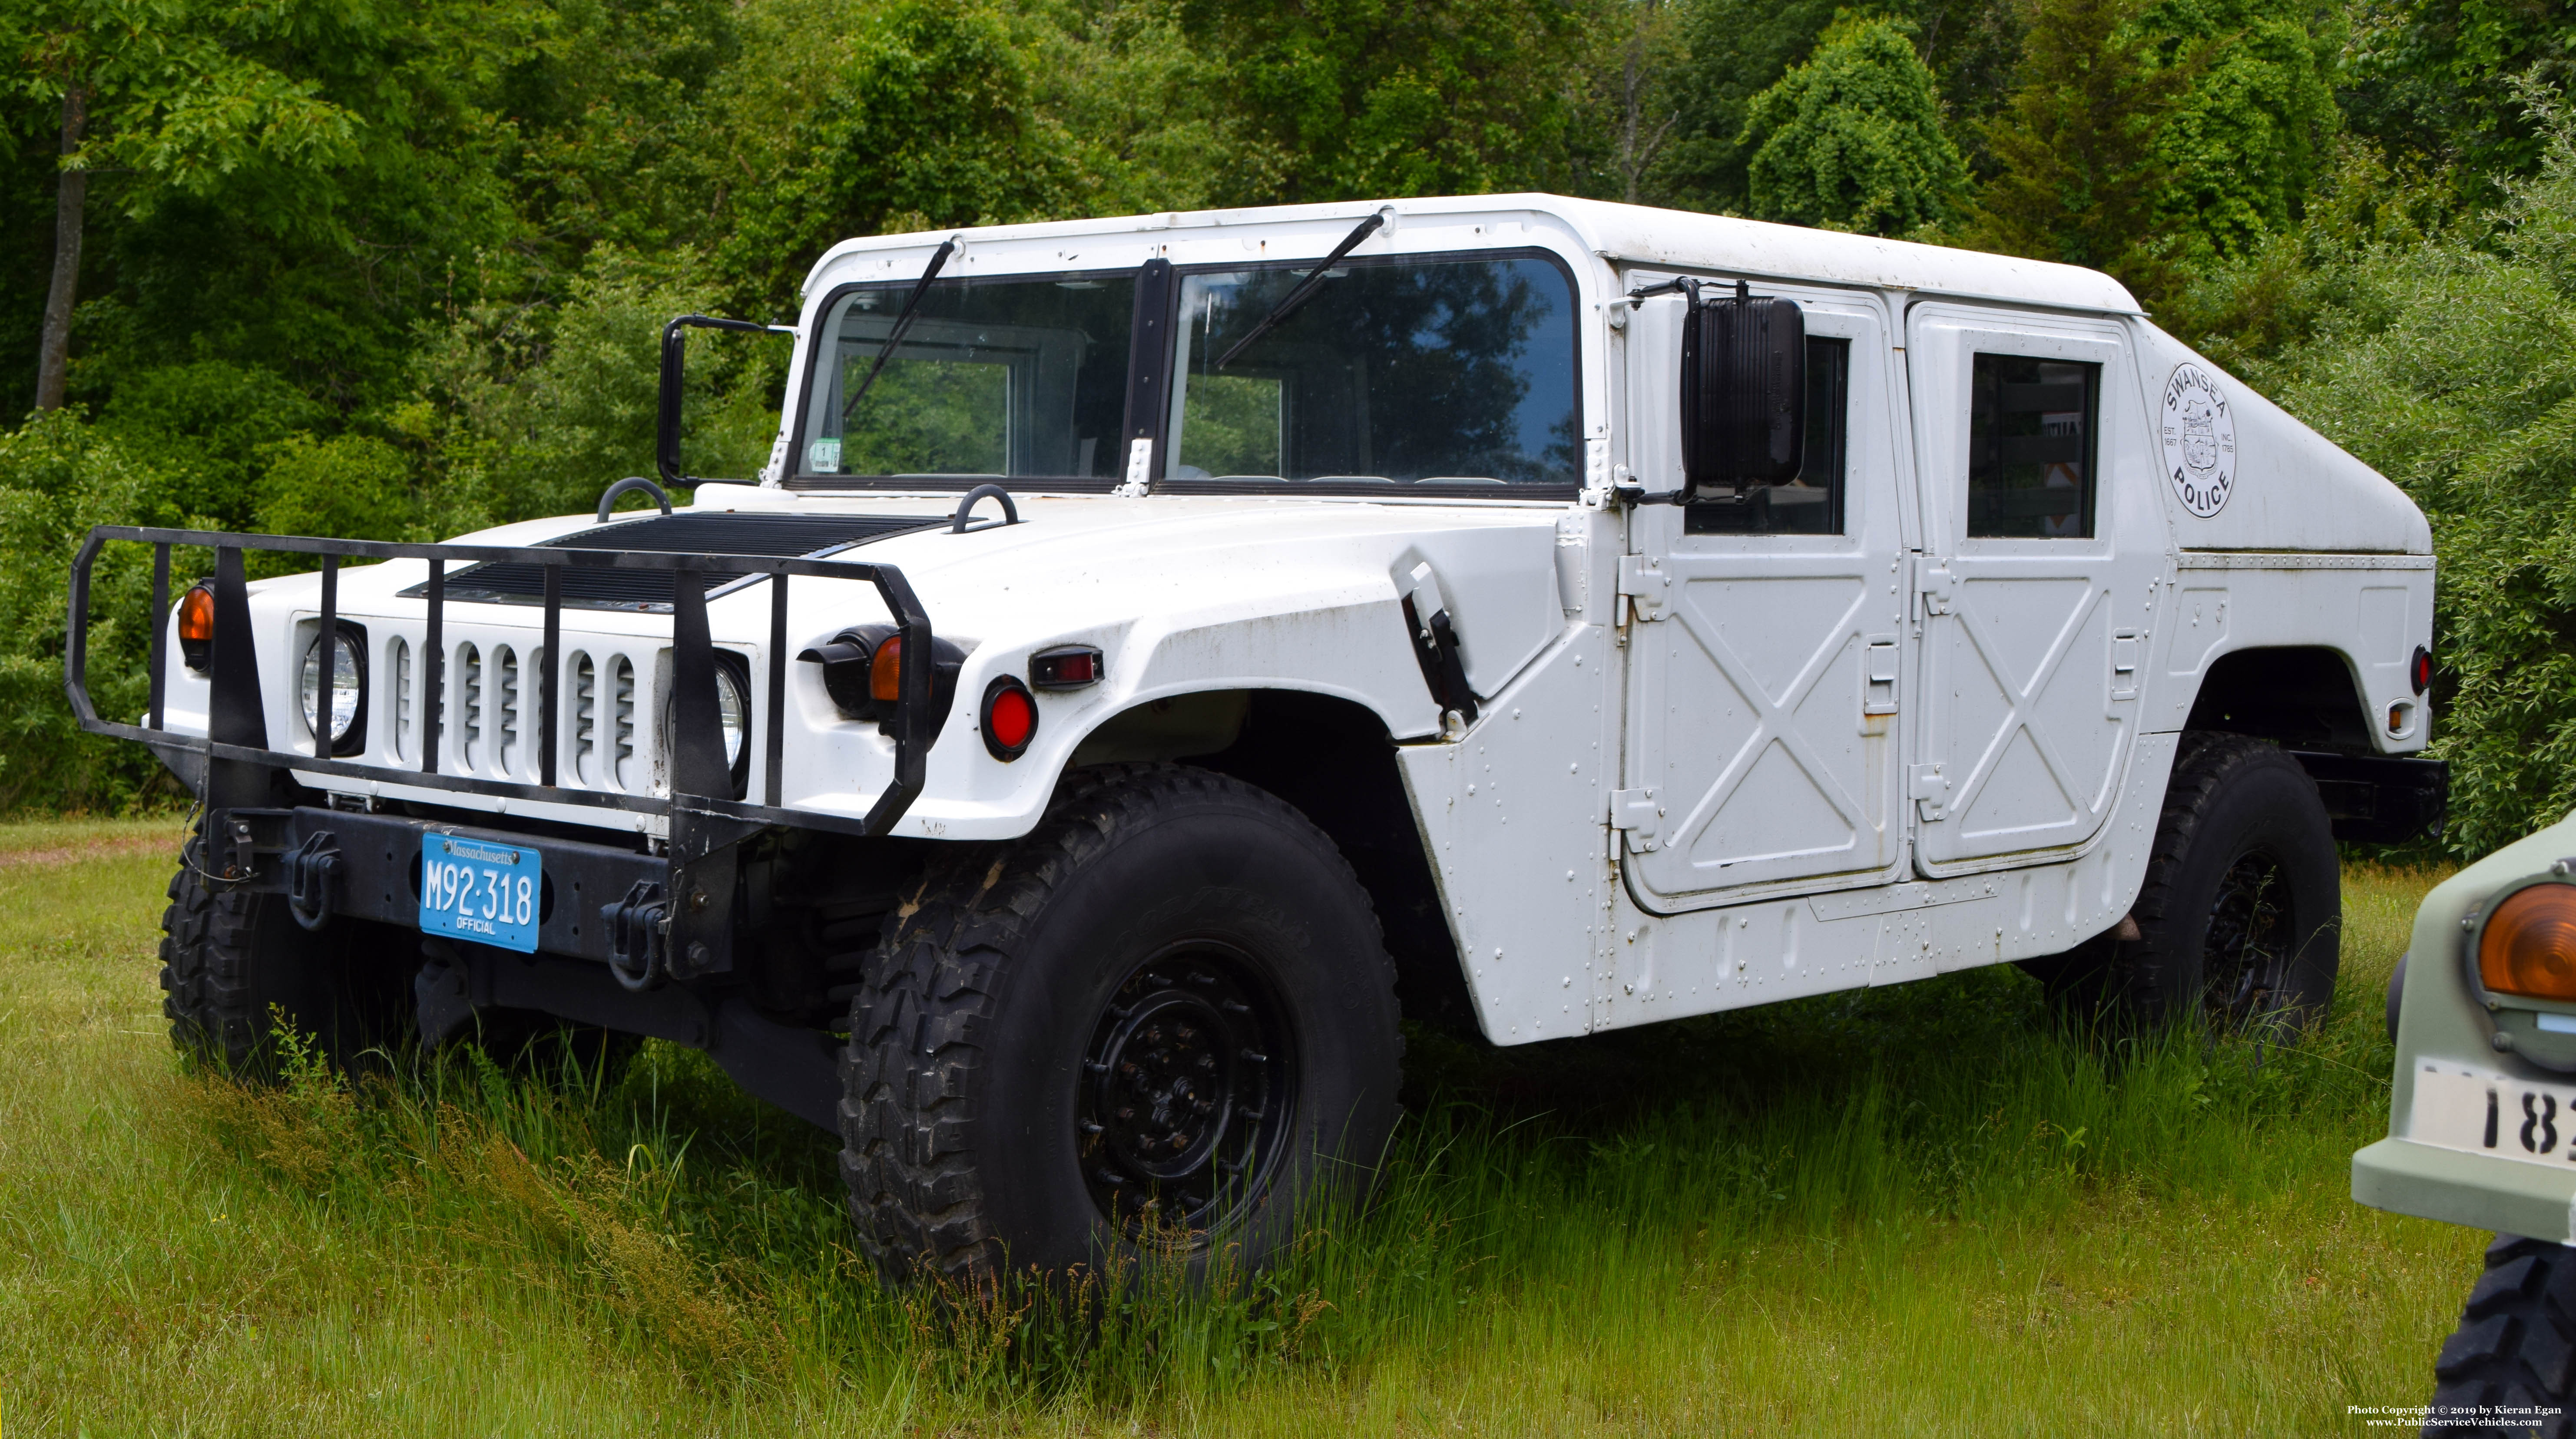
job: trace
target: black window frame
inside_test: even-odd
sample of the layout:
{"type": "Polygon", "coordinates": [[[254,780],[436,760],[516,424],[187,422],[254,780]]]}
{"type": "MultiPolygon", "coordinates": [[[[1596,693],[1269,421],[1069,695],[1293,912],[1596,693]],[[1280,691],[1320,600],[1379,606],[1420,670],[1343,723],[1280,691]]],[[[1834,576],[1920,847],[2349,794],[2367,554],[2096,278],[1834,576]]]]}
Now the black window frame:
{"type": "Polygon", "coordinates": [[[2101,429],[2104,389],[2109,367],[2102,360],[2008,350],[1971,348],[1969,353],[1967,406],[1962,418],[1967,444],[1967,462],[1961,473],[1960,537],[1964,541],[2047,542],[2098,541],[2101,486],[2101,429]],[[2032,535],[1980,533],[1976,511],[1977,437],[1976,422],[1978,361],[1988,359],[2079,366],[2086,372],[2083,429],[2082,483],[2079,488],[2079,533],[2072,535],[2032,535]]]}
{"type": "MultiPolygon", "coordinates": [[[[992,475],[865,477],[856,483],[847,475],[824,475],[799,469],[808,451],[807,434],[812,412],[812,389],[821,370],[822,325],[846,296],[870,289],[906,292],[919,280],[917,272],[884,279],[845,282],[828,291],[815,312],[817,329],[798,388],[786,470],[780,476],[780,486],[793,491],[823,493],[957,491],[996,482],[992,475]]],[[[936,284],[956,280],[999,283],[1103,279],[1134,280],[1142,290],[1147,270],[1143,267],[1019,272],[988,275],[943,275],[936,284]]],[[[1066,493],[1108,493],[1122,483],[1120,475],[1102,476],[1006,476],[1004,483],[1036,490],[1066,493]]],[[[1137,352],[1132,331],[1122,393],[1133,391],[1137,352]]]]}

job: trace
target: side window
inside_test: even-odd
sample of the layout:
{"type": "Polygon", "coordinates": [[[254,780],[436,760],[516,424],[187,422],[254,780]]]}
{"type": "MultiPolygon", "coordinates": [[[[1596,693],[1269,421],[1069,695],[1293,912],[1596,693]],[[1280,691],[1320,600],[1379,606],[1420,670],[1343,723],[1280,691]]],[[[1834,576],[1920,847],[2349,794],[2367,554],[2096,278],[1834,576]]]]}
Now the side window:
{"type": "Polygon", "coordinates": [[[1978,352],[1973,358],[1967,494],[1967,535],[1972,538],[2091,538],[2095,533],[2096,441],[2100,364],[1978,352]]]}
{"type": "Polygon", "coordinates": [[[1686,508],[1684,530],[1691,534],[1773,534],[1838,535],[1844,533],[1845,459],[1847,449],[1850,340],[1812,337],[1807,340],[1807,430],[1801,471],[1791,484],[1750,486],[1741,495],[1694,502],[1686,508]]]}

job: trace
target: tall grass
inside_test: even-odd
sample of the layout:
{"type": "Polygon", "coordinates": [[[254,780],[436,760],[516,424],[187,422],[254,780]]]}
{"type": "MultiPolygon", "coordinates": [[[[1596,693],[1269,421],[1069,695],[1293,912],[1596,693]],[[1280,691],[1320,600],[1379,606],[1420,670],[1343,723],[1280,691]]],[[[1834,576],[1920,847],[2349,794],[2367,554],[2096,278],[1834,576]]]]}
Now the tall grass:
{"type": "Polygon", "coordinates": [[[2349,1152],[2383,1127],[2389,1057],[2377,1001],[2425,876],[2366,870],[2348,876],[2345,982],[2324,1028],[2298,1048],[2188,1038],[2110,1045],[2060,1031],[2017,972],[1991,971],[1510,1052],[1416,1032],[1406,1118],[1370,1206],[1319,1205],[1286,1261],[1243,1282],[1199,1285],[1157,1266],[1094,1276],[1084,1292],[883,1290],[852,1250],[829,1139],[739,1094],[701,1055],[653,1044],[622,1072],[507,1073],[477,1052],[396,1061],[354,1082],[306,1056],[271,1090],[181,1072],[159,1035],[147,955],[162,855],[8,868],[0,830],[0,1420],[13,1432],[297,1433],[397,1424],[418,1432],[1197,1431],[2212,1432],[2348,1432],[2343,1405],[2416,1401],[2483,1237],[2354,1209],[2342,1195],[2349,1152]]]}

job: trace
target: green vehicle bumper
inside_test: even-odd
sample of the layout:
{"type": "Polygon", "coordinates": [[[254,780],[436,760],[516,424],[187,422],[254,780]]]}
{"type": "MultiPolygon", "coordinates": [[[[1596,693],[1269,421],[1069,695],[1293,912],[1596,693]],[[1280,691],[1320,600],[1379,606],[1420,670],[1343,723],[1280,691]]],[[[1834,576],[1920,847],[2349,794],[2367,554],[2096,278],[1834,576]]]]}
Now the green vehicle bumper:
{"type": "Polygon", "coordinates": [[[2567,1242],[2571,1240],[2571,1202],[2576,1202],[2576,1172],[2389,1138],[2358,1151],[2353,1157],[2352,1192],[2355,1201],[2367,1206],[2497,1232],[2567,1242]]]}
{"type": "Polygon", "coordinates": [[[2563,1168],[2417,1142],[2409,1137],[2416,1077],[2428,1065],[2455,1072],[2489,1073],[2556,1085],[2576,1084],[2576,1074],[2539,1068],[2515,1053],[2499,1052],[2492,1040],[2497,1026],[2467,984],[2466,918],[2499,890],[2547,871],[2554,861],[2576,855],[2576,814],[2473,863],[2435,888],[2418,908],[2403,979],[2390,1099],[2390,1134],[2352,1156],[2352,1197],[2367,1206],[2480,1229],[2571,1243],[2571,1204],[2576,1204],[2576,1163],[2563,1168]]]}

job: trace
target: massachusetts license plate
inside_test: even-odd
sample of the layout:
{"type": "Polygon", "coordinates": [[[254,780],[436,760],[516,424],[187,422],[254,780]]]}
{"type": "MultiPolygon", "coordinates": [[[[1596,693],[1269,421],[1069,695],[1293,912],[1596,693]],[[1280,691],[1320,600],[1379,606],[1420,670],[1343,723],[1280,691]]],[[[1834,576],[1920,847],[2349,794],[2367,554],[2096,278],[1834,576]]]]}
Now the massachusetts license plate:
{"type": "Polygon", "coordinates": [[[451,835],[423,833],[419,926],[424,933],[442,934],[527,953],[536,951],[543,884],[540,853],[535,848],[451,835]]]}
{"type": "Polygon", "coordinates": [[[2576,1168],[2576,1087],[2440,1069],[2428,1064],[2416,1074],[2408,1139],[2461,1151],[2576,1168]]]}

